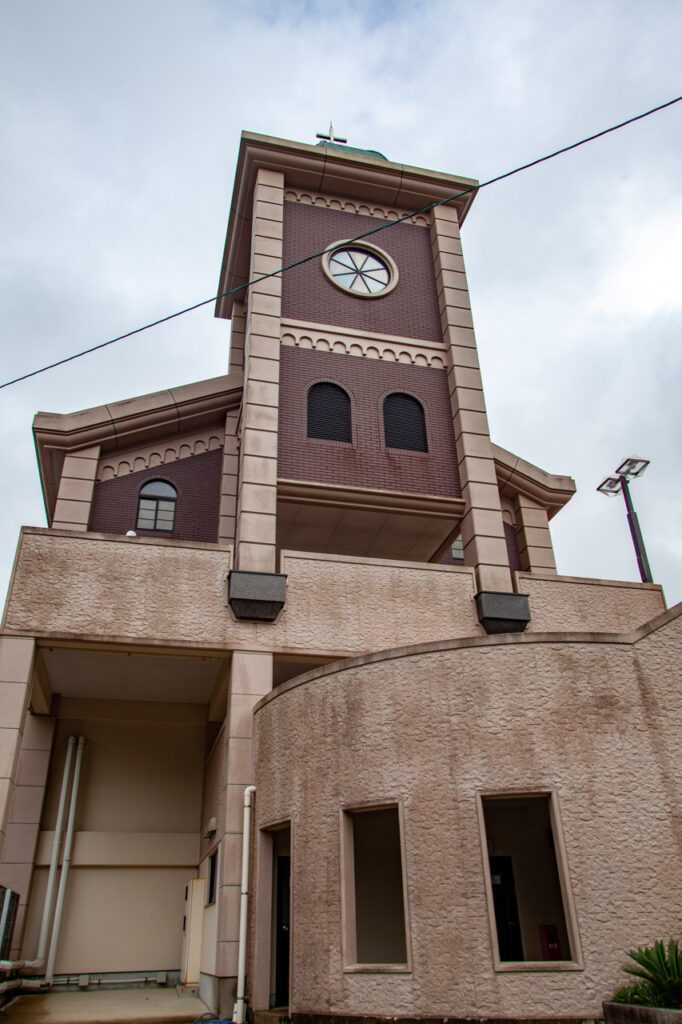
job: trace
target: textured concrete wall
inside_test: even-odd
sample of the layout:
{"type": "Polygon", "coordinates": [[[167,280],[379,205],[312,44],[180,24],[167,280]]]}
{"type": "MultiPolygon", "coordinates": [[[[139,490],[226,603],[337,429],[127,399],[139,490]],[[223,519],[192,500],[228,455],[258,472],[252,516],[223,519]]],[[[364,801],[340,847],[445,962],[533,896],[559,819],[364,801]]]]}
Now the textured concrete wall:
{"type": "MultiPolygon", "coordinates": [[[[230,549],[181,542],[126,539],[25,527],[8,600],[4,631],[30,635],[119,639],[123,641],[265,651],[293,651],[344,656],[452,637],[478,636],[484,634],[475,613],[473,572],[469,569],[338,556],[283,552],[281,571],[288,575],[286,605],[275,624],[236,622],[226,602],[226,577],[230,567],[230,549]]],[[[664,610],[660,588],[654,586],[519,575],[519,590],[530,593],[532,631],[583,630],[606,632],[635,628],[664,610]]]]}
{"type": "Polygon", "coordinates": [[[271,651],[298,651],[344,655],[388,648],[402,642],[414,643],[440,639],[443,635],[468,636],[484,632],[476,619],[472,571],[466,569],[336,556],[283,554],[282,571],[287,574],[287,603],[275,624],[237,622],[226,603],[226,577],[230,567],[229,550],[179,542],[120,539],[91,534],[75,535],[27,527],[23,533],[18,565],[12,585],[4,627],[5,631],[128,639],[148,643],[271,651]]]}
{"type": "Polygon", "coordinates": [[[661,586],[557,576],[546,570],[542,574],[518,573],[516,579],[518,593],[528,593],[532,616],[528,628],[532,632],[581,631],[619,632],[635,628],[663,612],[666,608],[661,586]]]}
{"type": "Polygon", "coordinates": [[[600,1016],[601,1003],[620,979],[620,965],[627,949],[677,934],[680,908],[671,895],[682,890],[682,787],[682,724],[677,683],[682,644],[682,619],[668,615],[659,630],[638,642],[597,642],[588,636],[569,642],[538,641],[532,636],[447,644],[310,674],[306,683],[288,682],[261,703],[255,715],[258,828],[289,820],[292,826],[292,1010],[356,1014],[519,1017],[600,1016]],[[553,791],[563,834],[568,886],[583,958],[571,969],[495,971],[483,867],[485,857],[476,799],[479,793],[528,793],[553,791]],[[342,808],[397,803],[403,811],[411,970],[406,973],[345,972],[342,942],[340,837],[342,808]]]}

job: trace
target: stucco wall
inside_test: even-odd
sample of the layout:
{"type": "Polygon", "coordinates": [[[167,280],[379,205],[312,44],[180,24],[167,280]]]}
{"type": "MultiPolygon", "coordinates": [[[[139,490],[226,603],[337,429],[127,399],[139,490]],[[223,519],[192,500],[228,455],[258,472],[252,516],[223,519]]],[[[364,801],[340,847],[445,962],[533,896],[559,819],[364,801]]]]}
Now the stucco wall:
{"type": "Polygon", "coordinates": [[[258,827],[292,821],[292,1010],[360,1014],[459,1016],[600,1016],[601,1002],[614,989],[626,949],[677,934],[680,909],[670,895],[682,890],[682,794],[679,781],[682,762],[682,719],[677,685],[682,637],[682,619],[669,616],[659,630],[640,642],[601,642],[588,636],[564,643],[529,636],[445,644],[309,674],[302,683],[288,682],[259,704],[255,717],[258,827]],[[483,869],[484,857],[476,794],[554,792],[565,843],[561,846],[583,959],[573,970],[495,971],[483,869]],[[399,974],[343,972],[340,837],[342,808],[397,802],[403,810],[411,972],[399,974]]]}
{"type": "MultiPolygon", "coordinates": [[[[3,626],[6,633],[114,640],[176,646],[292,652],[345,656],[453,637],[484,635],[476,616],[472,569],[283,551],[280,570],[287,575],[287,602],[275,624],[236,622],[226,602],[226,579],[230,566],[231,548],[179,542],[126,539],[24,527],[3,626]]],[[[664,608],[659,587],[552,578],[537,581],[547,590],[541,594],[532,587],[532,578],[522,574],[522,588],[531,594],[531,629],[613,631],[640,626],[664,608]]]]}
{"type": "Polygon", "coordinates": [[[271,625],[236,621],[227,605],[226,577],[230,567],[231,549],[166,541],[119,540],[101,535],[75,534],[25,528],[4,624],[7,632],[109,637],[172,645],[339,654],[367,652],[395,646],[396,642],[414,643],[439,639],[444,635],[480,635],[483,631],[475,614],[473,573],[470,569],[335,556],[283,553],[281,571],[287,574],[287,602],[276,623],[271,625]]]}
{"type": "Polygon", "coordinates": [[[527,628],[533,632],[576,631],[593,631],[618,632],[635,628],[663,612],[666,608],[661,585],[558,576],[554,574],[518,573],[516,579],[518,591],[529,595],[532,619],[527,628]]]}

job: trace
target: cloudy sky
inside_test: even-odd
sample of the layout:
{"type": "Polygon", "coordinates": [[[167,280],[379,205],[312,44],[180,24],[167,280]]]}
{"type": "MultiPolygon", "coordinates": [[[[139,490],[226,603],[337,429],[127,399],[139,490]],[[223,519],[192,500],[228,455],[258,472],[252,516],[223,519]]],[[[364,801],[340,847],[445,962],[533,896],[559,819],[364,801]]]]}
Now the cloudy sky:
{"type": "MultiPolygon", "coordinates": [[[[212,296],[216,289],[241,129],[312,143],[330,123],[355,146],[379,149],[392,160],[485,180],[680,95],[681,0],[421,0],[260,0],[3,0],[0,17],[2,220],[0,231],[2,290],[1,376],[3,381],[212,296]]],[[[546,469],[574,476],[579,493],[552,524],[558,567],[561,574],[638,580],[622,499],[601,497],[594,488],[629,453],[652,459],[647,474],[632,487],[656,582],[663,583],[669,603],[682,599],[680,412],[682,103],[571,153],[480,192],[462,232],[493,441],[546,469]]],[[[71,411],[221,374],[228,358],[229,323],[214,320],[211,306],[0,392],[0,468],[1,476],[0,593],[4,593],[21,524],[46,525],[30,429],[34,411],[71,411]]]]}

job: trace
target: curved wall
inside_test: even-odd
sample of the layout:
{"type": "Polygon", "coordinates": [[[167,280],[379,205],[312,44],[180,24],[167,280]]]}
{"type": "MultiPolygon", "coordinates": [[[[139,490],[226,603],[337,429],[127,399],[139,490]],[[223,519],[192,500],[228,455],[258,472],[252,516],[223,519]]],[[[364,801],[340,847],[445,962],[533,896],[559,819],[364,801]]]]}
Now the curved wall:
{"type": "MultiPolygon", "coordinates": [[[[257,828],[292,823],[292,1012],[400,1016],[600,1017],[601,1003],[622,980],[619,969],[627,949],[673,935],[677,916],[669,895],[682,887],[680,816],[681,793],[674,766],[682,761],[682,726],[673,668],[680,651],[680,619],[668,612],[651,633],[641,636],[504,637],[445,642],[354,659],[289,681],[260,702],[255,713],[257,828]],[[558,843],[577,935],[576,964],[517,972],[495,970],[483,865],[485,857],[477,801],[479,793],[552,793],[565,844],[558,843]],[[403,821],[410,971],[400,973],[344,970],[340,851],[343,809],[398,803],[403,821]]],[[[256,980],[268,971],[268,928],[262,914],[256,914],[256,980]]],[[[267,895],[269,882],[256,859],[256,892],[267,895]]]]}

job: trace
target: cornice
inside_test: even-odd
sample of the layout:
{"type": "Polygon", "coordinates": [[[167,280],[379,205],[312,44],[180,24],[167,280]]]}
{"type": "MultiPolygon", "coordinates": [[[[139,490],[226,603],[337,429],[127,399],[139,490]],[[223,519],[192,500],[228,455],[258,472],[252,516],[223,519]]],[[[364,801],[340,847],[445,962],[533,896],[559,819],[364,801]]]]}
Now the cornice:
{"type": "Polygon", "coordinates": [[[451,520],[458,520],[465,512],[465,503],[463,499],[438,497],[431,495],[367,489],[296,480],[278,479],[277,486],[278,499],[287,502],[325,507],[351,508],[369,511],[390,511],[451,520]]]}
{"type": "Polygon", "coordinates": [[[492,444],[498,488],[501,496],[511,498],[519,492],[535,501],[547,510],[548,517],[551,518],[564,507],[576,491],[575,481],[569,476],[550,474],[497,445],[492,444]]]}

